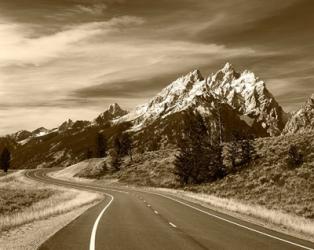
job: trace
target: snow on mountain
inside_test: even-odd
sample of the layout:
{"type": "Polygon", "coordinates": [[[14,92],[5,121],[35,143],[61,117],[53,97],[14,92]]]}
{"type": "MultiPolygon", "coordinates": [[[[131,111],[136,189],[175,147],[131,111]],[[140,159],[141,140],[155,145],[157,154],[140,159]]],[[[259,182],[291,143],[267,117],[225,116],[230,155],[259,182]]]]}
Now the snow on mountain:
{"type": "Polygon", "coordinates": [[[33,131],[32,132],[32,136],[35,137],[40,137],[46,135],[51,131],[43,127],[41,127],[33,131]]]}
{"type": "Polygon", "coordinates": [[[32,135],[32,133],[26,130],[22,130],[20,131],[19,131],[11,135],[12,138],[17,141],[17,142],[22,141],[28,138],[32,135]]]}
{"type": "Polygon", "coordinates": [[[139,106],[132,112],[127,115],[117,120],[120,121],[133,121],[133,131],[139,130],[150,124],[156,120],[187,109],[194,106],[197,110],[205,115],[210,116],[213,109],[217,109],[219,103],[225,103],[232,107],[241,117],[245,121],[249,124],[265,131],[265,135],[279,135],[285,123],[285,114],[282,109],[267,89],[264,82],[262,81],[251,72],[246,70],[241,73],[237,73],[229,62],[224,67],[216,73],[204,79],[199,70],[195,70],[177,79],[164,89],[146,104],[139,106]]]}
{"type": "Polygon", "coordinates": [[[305,132],[310,130],[314,130],[314,94],[311,95],[311,96],[306,102],[299,110],[294,113],[287,123],[283,131],[283,134],[289,134],[300,133],[305,132]]]}
{"type": "MultiPolygon", "coordinates": [[[[142,128],[146,125],[150,124],[157,119],[166,117],[170,115],[187,109],[193,106],[203,106],[199,103],[204,102],[210,98],[211,94],[205,80],[201,74],[199,70],[194,70],[186,75],[179,78],[173,82],[165,88],[158,94],[146,104],[142,105],[138,107],[132,112],[117,121],[132,121],[134,125],[132,130],[136,131],[142,128]]],[[[200,112],[209,112],[208,108],[202,107],[204,108],[200,108],[200,112]]]]}
{"type": "Polygon", "coordinates": [[[68,120],[64,122],[59,126],[58,131],[61,132],[65,131],[71,128],[72,128],[72,127],[74,123],[70,118],[69,120],[68,120]]]}
{"type": "Polygon", "coordinates": [[[236,72],[230,63],[226,63],[224,67],[215,74],[211,75],[207,80],[209,87],[223,102],[227,103],[234,108],[240,113],[254,119],[254,123],[265,129],[270,136],[279,135],[286,121],[286,115],[281,107],[272,95],[267,89],[265,83],[261,80],[252,72],[246,70],[241,73],[236,72]]]}
{"type": "Polygon", "coordinates": [[[101,114],[96,118],[94,122],[97,124],[102,124],[112,120],[117,119],[128,114],[128,111],[124,110],[116,103],[112,104],[111,104],[106,111],[101,114]]]}

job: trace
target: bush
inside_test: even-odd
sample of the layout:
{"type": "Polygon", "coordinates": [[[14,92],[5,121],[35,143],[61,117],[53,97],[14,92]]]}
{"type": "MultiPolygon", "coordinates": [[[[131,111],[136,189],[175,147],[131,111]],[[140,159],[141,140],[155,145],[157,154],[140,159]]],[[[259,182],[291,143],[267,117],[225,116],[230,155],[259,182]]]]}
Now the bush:
{"type": "Polygon", "coordinates": [[[289,168],[294,168],[298,167],[302,165],[304,161],[304,157],[302,153],[300,151],[295,145],[291,145],[288,151],[287,164],[289,168]]]}

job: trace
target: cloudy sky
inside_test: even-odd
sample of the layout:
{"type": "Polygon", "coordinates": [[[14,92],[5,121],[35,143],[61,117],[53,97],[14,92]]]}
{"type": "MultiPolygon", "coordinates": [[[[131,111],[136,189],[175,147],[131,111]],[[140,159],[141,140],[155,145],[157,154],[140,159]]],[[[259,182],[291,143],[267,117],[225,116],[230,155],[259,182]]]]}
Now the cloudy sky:
{"type": "Polygon", "coordinates": [[[112,102],[117,102],[128,109],[145,102],[177,77],[197,68],[205,75],[218,70],[226,61],[230,61],[237,70],[250,69],[266,82],[268,87],[286,111],[295,110],[314,90],[314,31],[314,4],[312,0],[275,0],[269,1],[249,0],[83,0],[11,0],[0,2],[0,134],[10,133],[23,128],[31,130],[41,126],[51,128],[58,125],[67,118],[78,119],[92,119],[112,102]]]}

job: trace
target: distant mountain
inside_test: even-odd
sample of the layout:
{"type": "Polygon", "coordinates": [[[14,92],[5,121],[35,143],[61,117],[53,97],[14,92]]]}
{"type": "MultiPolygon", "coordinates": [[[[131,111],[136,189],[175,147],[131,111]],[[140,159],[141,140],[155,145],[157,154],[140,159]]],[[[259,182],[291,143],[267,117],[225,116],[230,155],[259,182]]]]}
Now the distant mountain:
{"type": "Polygon", "coordinates": [[[306,132],[312,130],[314,130],[314,94],[312,94],[312,95],[306,102],[299,110],[292,114],[291,118],[288,121],[283,131],[283,134],[290,134],[306,132]]]}
{"type": "Polygon", "coordinates": [[[202,116],[212,136],[221,136],[225,141],[229,140],[234,132],[253,135],[259,137],[279,135],[282,131],[286,121],[286,114],[268,90],[263,82],[250,71],[237,72],[229,62],[224,67],[213,74],[204,78],[199,70],[195,70],[179,78],[166,87],[147,103],[130,112],[123,110],[116,102],[92,121],[77,121],[67,120],[58,127],[50,130],[42,127],[31,132],[27,131],[21,131],[0,140],[0,147],[6,144],[10,145],[13,152],[12,165],[16,168],[22,168],[64,166],[77,162],[85,158],[88,149],[95,150],[96,133],[103,132],[110,142],[116,134],[126,130],[131,133],[135,146],[139,151],[154,150],[176,144],[178,138],[181,134],[185,115],[189,112],[198,111],[202,116]]]}
{"type": "Polygon", "coordinates": [[[9,136],[11,137],[18,142],[22,141],[32,136],[32,132],[26,130],[23,130],[19,131],[9,136]]]}
{"type": "Polygon", "coordinates": [[[117,103],[113,103],[115,104],[111,104],[107,110],[101,114],[95,119],[95,123],[100,124],[104,124],[107,122],[111,121],[111,120],[119,118],[127,114],[128,113],[127,111],[122,109],[117,103]]]}
{"type": "Polygon", "coordinates": [[[38,137],[43,136],[49,133],[50,132],[49,129],[43,128],[45,127],[41,127],[35,130],[31,133],[33,137],[38,137]]]}

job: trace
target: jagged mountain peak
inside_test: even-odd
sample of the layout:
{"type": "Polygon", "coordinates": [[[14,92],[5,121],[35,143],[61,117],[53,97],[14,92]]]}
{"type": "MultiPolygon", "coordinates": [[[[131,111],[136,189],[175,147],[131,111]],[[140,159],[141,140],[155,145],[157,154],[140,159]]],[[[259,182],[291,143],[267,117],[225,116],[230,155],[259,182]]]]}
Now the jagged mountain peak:
{"type": "Polygon", "coordinates": [[[121,107],[116,103],[112,103],[114,104],[110,104],[107,110],[112,114],[115,114],[120,112],[123,111],[121,107]]]}
{"type": "Polygon", "coordinates": [[[70,119],[68,119],[68,120],[64,122],[59,126],[58,130],[60,131],[64,131],[71,128],[73,126],[74,122],[70,119]]]}
{"type": "Polygon", "coordinates": [[[112,103],[114,104],[110,104],[107,110],[100,114],[95,120],[96,123],[99,124],[103,124],[115,119],[116,119],[125,115],[129,112],[127,111],[122,109],[117,103],[112,103]]]}
{"type": "Polygon", "coordinates": [[[25,130],[21,130],[11,135],[11,137],[17,141],[18,142],[26,139],[30,137],[31,135],[32,137],[32,132],[25,130]]]}
{"type": "Polygon", "coordinates": [[[179,77],[178,79],[174,81],[169,85],[161,91],[159,95],[165,95],[166,93],[173,92],[184,91],[185,89],[189,89],[197,82],[205,80],[201,73],[198,69],[196,69],[192,71],[183,76],[179,77]]]}
{"type": "Polygon", "coordinates": [[[191,81],[197,82],[195,81],[200,81],[204,80],[204,78],[201,73],[200,70],[196,69],[192,71],[185,76],[183,77],[185,78],[191,81]]]}
{"type": "Polygon", "coordinates": [[[222,69],[220,70],[225,73],[230,72],[234,72],[235,71],[233,66],[230,62],[226,62],[226,63],[222,69]]]}
{"type": "Polygon", "coordinates": [[[313,93],[308,100],[307,103],[312,106],[314,105],[314,93],[313,93]]]}
{"type": "Polygon", "coordinates": [[[248,116],[248,119],[253,119],[252,124],[259,130],[264,131],[259,134],[268,135],[276,135],[280,134],[285,122],[284,113],[282,109],[271,94],[267,89],[264,82],[257,77],[253,72],[246,70],[240,73],[236,71],[231,63],[226,63],[223,67],[214,74],[204,80],[199,70],[194,70],[172,82],[146,104],[139,107],[132,113],[121,120],[134,121],[137,130],[157,119],[194,107],[209,115],[212,113],[211,110],[216,109],[214,103],[218,101],[223,102],[231,107],[236,112],[240,115],[248,116]]]}
{"type": "Polygon", "coordinates": [[[254,117],[256,124],[266,130],[268,135],[279,135],[284,126],[286,121],[286,115],[271,93],[267,90],[265,83],[251,71],[245,70],[241,72],[237,72],[229,62],[224,67],[224,68],[218,71],[208,80],[208,84],[217,97],[235,109],[241,114],[249,116],[250,118],[254,117]]]}
{"type": "Polygon", "coordinates": [[[288,121],[283,131],[283,134],[290,134],[306,132],[314,129],[314,92],[307,100],[303,106],[298,110],[294,113],[288,121]]]}

